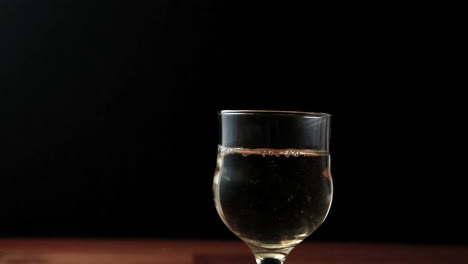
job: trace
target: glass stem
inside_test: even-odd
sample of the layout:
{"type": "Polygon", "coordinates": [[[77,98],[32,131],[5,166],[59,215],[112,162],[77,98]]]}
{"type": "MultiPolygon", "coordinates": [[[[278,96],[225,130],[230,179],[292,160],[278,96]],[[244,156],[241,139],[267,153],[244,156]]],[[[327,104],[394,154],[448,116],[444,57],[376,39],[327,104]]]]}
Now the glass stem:
{"type": "Polygon", "coordinates": [[[293,248],[293,247],[280,248],[276,249],[268,249],[257,247],[253,245],[247,244],[248,245],[249,245],[253,252],[256,259],[256,263],[259,264],[284,264],[284,262],[287,256],[293,248]]]}
{"type": "Polygon", "coordinates": [[[282,260],[274,258],[258,258],[256,259],[257,263],[258,264],[282,264],[284,263],[284,259],[282,260]]]}

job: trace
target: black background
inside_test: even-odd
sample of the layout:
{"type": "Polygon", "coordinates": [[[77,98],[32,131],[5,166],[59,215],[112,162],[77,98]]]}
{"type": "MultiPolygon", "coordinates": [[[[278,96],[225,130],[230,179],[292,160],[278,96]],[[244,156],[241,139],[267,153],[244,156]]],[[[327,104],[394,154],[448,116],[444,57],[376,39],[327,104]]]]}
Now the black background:
{"type": "Polygon", "coordinates": [[[466,244],[464,183],[463,156],[452,150],[462,150],[458,125],[466,119],[454,115],[463,109],[462,95],[450,89],[456,86],[452,76],[460,72],[449,59],[454,57],[452,36],[440,26],[437,14],[427,18],[398,13],[367,12],[359,8],[314,2],[287,8],[283,5],[253,3],[243,4],[215,1],[91,1],[64,1],[2,1],[0,8],[1,35],[0,46],[0,237],[109,237],[234,239],[215,212],[211,191],[217,144],[217,111],[224,109],[262,109],[316,111],[332,113],[332,168],[335,185],[334,203],[328,219],[310,239],[315,240],[466,244]]]}

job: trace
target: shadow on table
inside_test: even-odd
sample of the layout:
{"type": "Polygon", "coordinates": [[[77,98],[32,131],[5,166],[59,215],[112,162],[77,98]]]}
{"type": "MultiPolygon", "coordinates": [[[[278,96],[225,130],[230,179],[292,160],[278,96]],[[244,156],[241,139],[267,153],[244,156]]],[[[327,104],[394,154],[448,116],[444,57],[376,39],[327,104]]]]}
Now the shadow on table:
{"type": "Polygon", "coordinates": [[[194,264],[250,264],[254,262],[255,261],[253,256],[243,255],[230,255],[232,256],[226,255],[215,256],[211,255],[195,255],[194,258],[194,264]]]}

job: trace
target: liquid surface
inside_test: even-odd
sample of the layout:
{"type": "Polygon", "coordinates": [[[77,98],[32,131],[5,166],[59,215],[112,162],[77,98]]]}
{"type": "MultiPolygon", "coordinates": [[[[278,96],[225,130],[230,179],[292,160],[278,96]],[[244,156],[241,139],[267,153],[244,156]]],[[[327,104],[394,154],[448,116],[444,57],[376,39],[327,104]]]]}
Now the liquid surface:
{"type": "Polygon", "coordinates": [[[317,229],[324,220],[329,210],[332,198],[332,183],[329,168],[329,157],[328,153],[321,151],[294,149],[260,149],[226,148],[220,146],[218,152],[217,167],[213,184],[216,207],[220,216],[231,231],[251,246],[269,249],[278,249],[292,247],[299,243],[317,229]]]}

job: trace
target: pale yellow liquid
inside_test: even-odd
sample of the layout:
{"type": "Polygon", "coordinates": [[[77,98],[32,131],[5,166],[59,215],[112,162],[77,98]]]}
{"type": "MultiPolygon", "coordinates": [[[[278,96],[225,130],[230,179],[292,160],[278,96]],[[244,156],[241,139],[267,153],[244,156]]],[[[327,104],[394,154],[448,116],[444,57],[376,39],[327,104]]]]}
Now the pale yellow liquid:
{"type": "Polygon", "coordinates": [[[252,247],[268,249],[281,249],[292,248],[316,230],[324,220],[330,208],[332,197],[332,184],[329,167],[329,154],[323,151],[296,149],[259,149],[227,148],[219,146],[217,168],[214,180],[214,196],[217,210],[223,221],[231,231],[252,247]]]}

